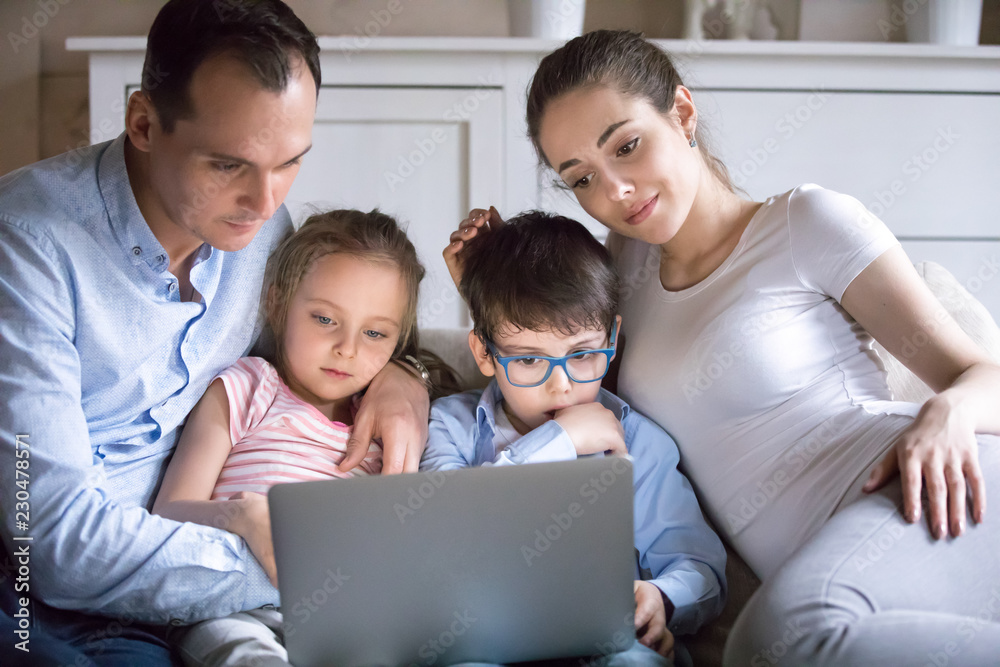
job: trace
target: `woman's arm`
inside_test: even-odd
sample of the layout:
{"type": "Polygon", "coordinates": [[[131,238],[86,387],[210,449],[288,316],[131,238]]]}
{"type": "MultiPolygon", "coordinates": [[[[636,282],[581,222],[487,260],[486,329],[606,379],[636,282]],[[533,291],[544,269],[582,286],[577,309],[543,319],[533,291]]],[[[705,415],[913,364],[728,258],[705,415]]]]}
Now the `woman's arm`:
{"type": "Polygon", "coordinates": [[[920,495],[922,483],[927,487],[929,518],[932,533],[939,538],[947,534],[946,518],[953,536],[963,533],[967,490],[971,493],[972,517],[981,523],[986,505],[985,490],[979,464],[975,432],[1000,433],[1000,413],[994,409],[1000,402],[1000,369],[958,326],[925,285],[902,250],[897,246],[883,253],[854,279],[845,291],[840,305],[870,334],[937,393],[924,404],[912,426],[904,432],[891,451],[878,463],[864,489],[870,492],[885,484],[898,470],[902,476],[905,516],[911,523],[920,519],[920,495]]]}
{"type": "Polygon", "coordinates": [[[254,493],[240,493],[227,500],[211,500],[212,493],[221,471],[233,445],[230,433],[229,400],[222,380],[216,379],[189,415],[153,506],[152,513],[178,521],[191,522],[223,529],[241,536],[274,583],[276,578],[267,501],[265,496],[254,493]]]}

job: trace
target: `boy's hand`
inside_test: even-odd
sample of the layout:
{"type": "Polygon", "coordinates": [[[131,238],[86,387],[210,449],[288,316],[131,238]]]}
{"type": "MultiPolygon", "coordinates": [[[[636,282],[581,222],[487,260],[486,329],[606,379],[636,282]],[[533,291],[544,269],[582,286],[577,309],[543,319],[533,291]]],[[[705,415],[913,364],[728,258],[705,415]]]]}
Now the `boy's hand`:
{"type": "Polygon", "coordinates": [[[277,588],[277,577],[271,530],[268,501],[266,496],[258,493],[240,491],[228,499],[238,504],[239,512],[232,523],[233,532],[241,536],[246,542],[252,553],[264,569],[272,584],[277,588]]]}
{"type": "Polygon", "coordinates": [[[503,221],[498,211],[492,205],[489,210],[481,209],[473,209],[467,218],[461,221],[457,230],[451,234],[448,245],[442,253],[450,274],[456,286],[459,286],[464,269],[463,259],[460,252],[465,248],[466,242],[470,241],[478,235],[481,230],[490,230],[502,225],[503,221]]]}
{"type": "Polygon", "coordinates": [[[584,455],[610,451],[612,455],[623,456],[627,453],[622,425],[613,412],[599,403],[595,402],[571,406],[557,411],[554,418],[567,433],[574,444],[578,455],[584,455]]]}
{"type": "Polygon", "coordinates": [[[674,636],[666,627],[666,615],[660,591],[655,585],[646,581],[634,581],[634,589],[636,606],[635,619],[636,636],[639,642],[663,656],[673,659],[674,636]]]}

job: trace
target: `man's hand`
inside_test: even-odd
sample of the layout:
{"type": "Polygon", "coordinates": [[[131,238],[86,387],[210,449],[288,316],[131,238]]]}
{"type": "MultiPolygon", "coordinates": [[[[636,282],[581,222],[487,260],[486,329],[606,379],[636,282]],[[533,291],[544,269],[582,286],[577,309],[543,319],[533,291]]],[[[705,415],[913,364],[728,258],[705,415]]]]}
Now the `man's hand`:
{"type": "Polygon", "coordinates": [[[623,426],[613,412],[598,402],[591,402],[572,406],[557,411],[554,418],[567,433],[574,444],[578,455],[584,455],[610,451],[612,455],[623,456],[627,453],[624,437],[623,426]]]}
{"type": "Polygon", "coordinates": [[[236,503],[239,510],[233,521],[232,527],[234,532],[243,538],[254,556],[264,569],[272,584],[277,587],[277,577],[272,538],[268,501],[266,496],[258,493],[241,491],[231,496],[228,500],[236,503]]]}
{"type": "Polygon", "coordinates": [[[634,583],[636,607],[635,618],[636,635],[639,642],[663,656],[673,659],[674,638],[671,632],[666,628],[666,614],[660,591],[656,586],[646,581],[636,581],[634,583]]]}
{"type": "Polygon", "coordinates": [[[346,447],[346,456],[338,467],[343,472],[349,471],[363,460],[373,439],[381,439],[383,447],[383,475],[417,471],[420,459],[426,444],[428,430],[429,396],[426,386],[415,376],[394,363],[388,363],[374,378],[363,398],[355,418],[351,436],[346,447]]]}

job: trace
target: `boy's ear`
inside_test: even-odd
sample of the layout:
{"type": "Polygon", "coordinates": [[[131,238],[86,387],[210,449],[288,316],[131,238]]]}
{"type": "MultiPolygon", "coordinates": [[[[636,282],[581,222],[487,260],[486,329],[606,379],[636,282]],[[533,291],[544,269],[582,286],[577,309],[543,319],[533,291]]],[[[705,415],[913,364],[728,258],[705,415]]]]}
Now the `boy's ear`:
{"type": "Polygon", "coordinates": [[[613,360],[617,356],[618,342],[620,341],[622,333],[622,318],[620,314],[615,316],[616,325],[615,351],[610,359],[613,360]]]}
{"type": "Polygon", "coordinates": [[[469,332],[469,345],[479,369],[482,374],[487,377],[493,377],[495,374],[494,366],[491,355],[488,349],[473,330],[469,332]]]}

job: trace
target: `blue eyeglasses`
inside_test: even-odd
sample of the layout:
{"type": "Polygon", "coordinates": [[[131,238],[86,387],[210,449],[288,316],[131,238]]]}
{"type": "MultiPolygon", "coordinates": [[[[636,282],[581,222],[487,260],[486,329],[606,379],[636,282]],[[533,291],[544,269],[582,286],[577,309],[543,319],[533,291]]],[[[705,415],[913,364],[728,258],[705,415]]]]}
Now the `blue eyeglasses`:
{"type": "Polygon", "coordinates": [[[610,347],[602,349],[585,350],[561,357],[529,356],[501,356],[492,342],[487,341],[486,345],[491,354],[503,368],[511,385],[518,387],[534,387],[546,383],[554,368],[561,367],[571,381],[585,383],[599,381],[605,376],[615,352],[617,328],[617,320],[612,328],[610,339],[610,347]]]}

